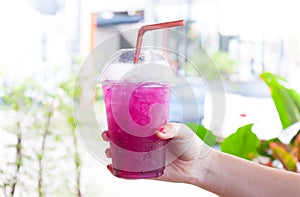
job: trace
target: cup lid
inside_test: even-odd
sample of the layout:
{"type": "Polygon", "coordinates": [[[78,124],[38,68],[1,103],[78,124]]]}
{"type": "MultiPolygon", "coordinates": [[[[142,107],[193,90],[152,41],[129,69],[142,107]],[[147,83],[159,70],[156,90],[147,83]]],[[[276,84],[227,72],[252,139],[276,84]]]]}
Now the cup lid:
{"type": "Polygon", "coordinates": [[[117,52],[112,56],[110,61],[106,63],[105,67],[103,71],[99,76],[98,83],[102,84],[105,83],[134,83],[155,82],[167,84],[171,84],[174,80],[176,75],[176,69],[172,68],[166,59],[158,51],[151,49],[145,49],[141,50],[140,61],[136,64],[133,63],[135,49],[124,49],[117,52]]]}

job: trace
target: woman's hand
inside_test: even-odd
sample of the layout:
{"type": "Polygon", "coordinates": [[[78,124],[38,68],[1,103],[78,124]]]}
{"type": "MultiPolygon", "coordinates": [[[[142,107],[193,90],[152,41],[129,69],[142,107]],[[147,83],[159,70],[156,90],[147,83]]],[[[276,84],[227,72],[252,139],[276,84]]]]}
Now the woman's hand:
{"type": "Polygon", "coordinates": [[[206,160],[205,159],[206,154],[210,149],[189,127],[184,124],[174,123],[168,123],[167,125],[163,126],[161,131],[156,131],[158,137],[165,140],[171,139],[167,146],[167,157],[166,162],[167,164],[164,173],[161,177],[156,178],[156,180],[161,180],[173,182],[182,182],[186,183],[195,184],[199,178],[204,178],[206,168],[204,168],[206,160]]]}
{"type": "MultiPolygon", "coordinates": [[[[165,140],[169,140],[167,146],[167,150],[166,167],[163,175],[154,180],[160,180],[172,182],[182,182],[186,183],[195,184],[199,179],[203,179],[205,174],[206,167],[208,166],[209,162],[207,159],[206,154],[211,148],[206,145],[203,141],[201,141],[189,127],[184,124],[174,123],[168,123],[155,131],[157,136],[161,139],[165,140]]],[[[109,136],[107,131],[103,131],[102,136],[103,140],[109,141],[109,136]]],[[[105,151],[107,157],[111,158],[110,148],[105,151]]],[[[108,165],[108,168],[112,173],[111,169],[111,165],[108,165]]]]}

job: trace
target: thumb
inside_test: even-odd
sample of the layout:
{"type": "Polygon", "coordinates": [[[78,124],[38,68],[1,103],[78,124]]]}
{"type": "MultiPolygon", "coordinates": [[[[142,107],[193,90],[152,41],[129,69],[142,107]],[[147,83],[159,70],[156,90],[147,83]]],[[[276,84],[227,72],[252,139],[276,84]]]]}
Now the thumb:
{"type": "Polygon", "coordinates": [[[205,145],[203,142],[187,125],[179,123],[168,123],[162,127],[158,129],[157,128],[156,135],[161,139],[165,139],[163,140],[171,139],[166,146],[167,146],[168,154],[170,158],[169,159],[173,160],[177,158],[184,160],[191,160],[195,157],[199,156],[200,151],[205,145]]]}
{"type": "Polygon", "coordinates": [[[156,135],[161,139],[165,140],[173,138],[173,139],[180,140],[191,140],[197,137],[193,131],[186,125],[181,123],[167,123],[167,124],[155,130],[156,135]]]}
{"type": "Polygon", "coordinates": [[[164,125],[161,127],[155,130],[156,135],[161,139],[166,140],[173,138],[178,137],[180,124],[176,123],[169,123],[165,125],[164,125]]]}

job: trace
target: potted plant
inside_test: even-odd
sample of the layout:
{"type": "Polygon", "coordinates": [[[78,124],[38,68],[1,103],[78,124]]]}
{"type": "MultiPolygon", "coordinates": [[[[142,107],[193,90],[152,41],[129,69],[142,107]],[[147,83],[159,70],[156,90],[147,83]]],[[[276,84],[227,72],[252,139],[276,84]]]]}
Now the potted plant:
{"type": "MultiPolygon", "coordinates": [[[[267,140],[260,140],[252,130],[253,123],[241,127],[234,133],[222,140],[219,144],[222,151],[239,157],[257,162],[261,164],[273,167],[280,168],[295,172],[300,172],[299,166],[300,158],[300,94],[293,89],[284,78],[273,74],[265,72],[260,75],[260,77],[266,84],[269,87],[271,95],[277,110],[283,129],[279,136],[275,138],[267,140]]],[[[215,145],[217,141],[217,137],[210,131],[200,125],[193,124],[189,124],[190,128],[205,142],[209,145],[215,145]]]]}

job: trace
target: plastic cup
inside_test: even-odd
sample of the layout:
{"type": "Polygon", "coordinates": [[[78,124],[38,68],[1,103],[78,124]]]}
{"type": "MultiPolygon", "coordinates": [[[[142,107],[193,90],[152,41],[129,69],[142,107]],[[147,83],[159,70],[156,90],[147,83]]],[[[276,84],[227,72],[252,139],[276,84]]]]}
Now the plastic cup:
{"type": "Polygon", "coordinates": [[[160,139],[155,135],[155,130],[168,122],[171,93],[170,89],[172,78],[175,74],[173,70],[164,59],[162,55],[153,50],[141,50],[139,63],[133,63],[135,49],[129,50],[122,50],[115,54],[112,61],[107,65],[101,78],[101,82],[106,110],[112,162],[112,170],[114,175],[118,177],[130,179],[149,178],[157,177],[162,175],[165,168],[166,145],[169,141],[160,139]]]}
{"type": "Polygon", "coordinates": [[[168,122],[171,94],[170,85],[174,77],[174,72],[162,55],[152,50],[142,50],[142,40],[145,32],[159,29],[175,27],[184,25],[184,20],[174,21],[143,26],[139,30],[135,49],[127,50],[122,50],[114,55],[111,62],[107,64],[101,79],[102,87],[106,109],[108,127],[110,142],[110,146],[112,161],[112,171],[114,175],[118,177],[131,179],[146,178],[154,178],[162,175],[165,167],[166,146],[167,140],[161,140],[155,135],[154,131],[168,122]]]}

